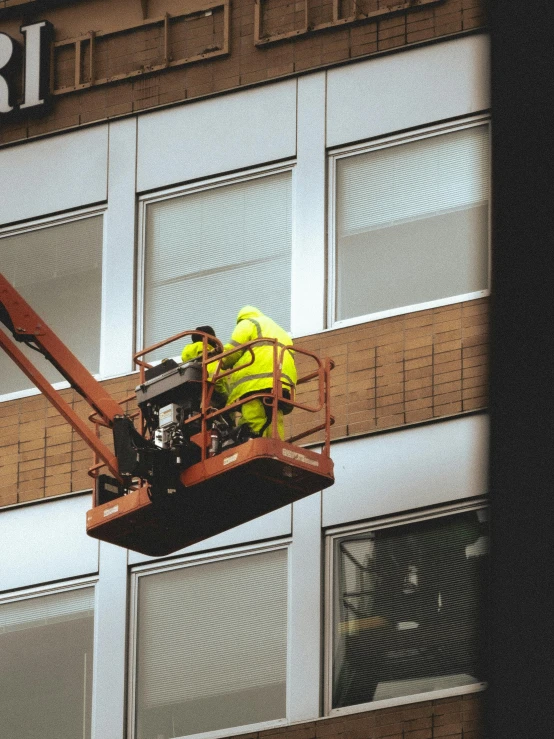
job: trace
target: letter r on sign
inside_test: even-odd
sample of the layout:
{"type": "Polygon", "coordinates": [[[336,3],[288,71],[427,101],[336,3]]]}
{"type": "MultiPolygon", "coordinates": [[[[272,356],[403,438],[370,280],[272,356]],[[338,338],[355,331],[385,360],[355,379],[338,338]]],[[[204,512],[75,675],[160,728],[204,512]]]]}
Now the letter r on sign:
{"type": "Polygon", "coordinates": [[[11,37],[4,33],[0,33],[0,113],[8,113],[12,111],[14,107],[13,103],[14,91],[14,74],[18,53],[18,45],[11,37]]]}

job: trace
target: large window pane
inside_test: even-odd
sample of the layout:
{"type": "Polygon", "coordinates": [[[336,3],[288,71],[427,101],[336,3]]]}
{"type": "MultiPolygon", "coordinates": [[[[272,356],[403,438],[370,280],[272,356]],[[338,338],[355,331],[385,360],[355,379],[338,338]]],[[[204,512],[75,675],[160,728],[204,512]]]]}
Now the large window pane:
{"type": "Polygon", "coordinates": [[[478,510],[336,538],[334,544],[333,708],[475,684],[481,681],[479,613],[483,603],[488,537],[485,510],[478,510]]]}
{"type": "Polygon", "coordinates": [[[488,223],[489,173],[488,126],[482,125],[337,159],[336,248],[336,321],[482,291],[488,289],[488,223]]]}
{"type": "Polygon", "coordinates": [[[172,737],[284,718],[286,714],[285,689],[286,665],[287,585],[287,550],[278,550],[139,577],[138,601],[137,706],[137,739],[156,739],[160,736],[172,737]]]}
{"type": "MultiPolygon", "coordinates": [[[[2,272],[38,314],[59,336],[90,371],[96,373],[99,369],[102,263],[102,216],[98,215],[0,238],[0,259],[2,272]]],[[[31,383],[4,353],[0,351],[0,395],[32,387],[31,383]]],[[[63,379],[50,363],[39,354],[21,344],[17,344],[51,383],[63,379]]]]}
{"type": "Polygon", "coordinates": [[[12,739],[86,739],[90,738],[93,652],[94,590],[89,587],[0,605],[0,736],[12,739]]]}
{"type": "MultiPolygon", "coordinates": [[[[290,328],[291,252],[291,172],[287,171],[149,204],[146,210],[145,280],[144,303],[144,346],[151,345],[183,330],[206,324],[212,325],[220,338],[225,342],[231,336],[238,310],[245,304],[252,304],[269,315],[286,329],[290,328]]],[[[179,354],[182,346],[164,348],[159,357],[179,354]]]]}

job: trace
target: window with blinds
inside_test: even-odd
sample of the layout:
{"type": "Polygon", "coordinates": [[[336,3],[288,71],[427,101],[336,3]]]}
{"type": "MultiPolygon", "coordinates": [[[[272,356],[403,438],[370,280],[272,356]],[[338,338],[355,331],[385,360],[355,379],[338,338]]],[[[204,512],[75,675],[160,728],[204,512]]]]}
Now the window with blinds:
{"type": "MultiPolygon", "coordinates": [[[[143,346],[149,346],[181,331],[209,323],[224,342],[230,338],[239,309],[246,304],[254,305],[286,329],[290,329],[291,253],[291,170],[211,188],[147,204],[145,220],[143,323],[143,346]]],[[[181,341],[177,346],[165,347],[156,358],[179,355],[183,346],[181,341]]]]}
{"type": "Polygon", "coordinates": [[[335,322],[477,293],[488,289],[489,235],[489,125],[483,124],[336,159],[335,268],[335,322]]]}
{"type": "Polygon", "coordinates": [[[94,587],[87,587],[0,604],[0,736],[13,739],[89,739],[91,734],[91,710],[93,655],[94,587]]]}
{"type": "Polygon", "coordinates": [[[477,509],[416,522],[336,537],[333,542],[333,565],[332,708],[383,700],[478,684],[482,679],[480,655],[483,641],[480,625],[480,611],[484,606],[488,543],[487,513],[485,509],[477,509]]]}
{"type": "MultiPolygon", "coordinates": [[[[0,238],[0,259],[3,274],[38,314],[58,335],[92,373],[99,372],[103,226],[102,214],[62,223],[55,224],[0,238]]],[[[7,356],[0,352],[0,395],[29,388],[33,385],[7,356]]],[[[39,354],[22,344],[17,344],[49,381],[56,382],[63,379],[50,363],[39,354]]]]}
{"type": "Polygon", "coordinates": [[[287,549],[271,551],[138,576],[136,677],[135,694],[136,716],[136,739],[155,739],[160,736],[175,737],[281,719],[286,715],[287,579],[287,549]]]}

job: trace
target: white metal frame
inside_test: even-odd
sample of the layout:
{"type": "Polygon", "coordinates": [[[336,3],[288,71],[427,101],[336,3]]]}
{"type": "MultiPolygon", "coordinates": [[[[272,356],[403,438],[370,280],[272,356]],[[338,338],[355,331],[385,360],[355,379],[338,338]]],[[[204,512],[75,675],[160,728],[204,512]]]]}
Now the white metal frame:
{"type": "Polygon", "coordinates": [[[481,497],[465,502],[441,505],[428,510],[379,518],[365,523],[349,524],[327,530],[325,538],[325,583],[324,587],[325,599],[324,640],[324,715],[343,715],[414,703],[482,691],[488,686],[483,682],[465,686],[402,696],[395,698],[358,704],[339,708],[332,708],[333,643],[334,570],[334,540],[349,534],[362,533],[390,528],[409,523],[419,522],[475,510],[489,510],[486,498],[481,497]]]}
{"type": "MultiPolygon", "coordinates": [[[[107,242],[106,233],[106,220],[107,204],[102,205],[83,208],[58,216],[47,216],[13,227],[0,228],[0,239],[40,230],[100,215],[103,217],[102,232],[103,236],[102,251],[102,296],[104,292],[105,273],[104,266],[106,259],[107,242]]],[[[0,403],[7,401],[40,394],[38,388],[32,387],[27,389],[10,393],[0,394],[0,403]]],[[[64,389],[69,387],[69,383],[64,380],[53,384],[54,389],[64,389]]],[[[102,344],[102,335],[104,331],[104,327],[101,321],[100,334],[100,349],[102,344]]],[[[101,374],[95,374],[96,379],[101,379],[101,374]]],[[[102,356],[99,363],[102,367],[102,356]]]]}
{"type": "Polygon", "coordinates": [[[59,593],[67,591],[96,585],[98,581],[98,575],[86,576],[88,577],[77,578],[59,583],[35,586],[5,593],[0,593],[0,606],[12,602],[18,602],[32,598],[59,593]]]}
{"type": "Polygon", "coordinates": [[[296,147],[297,159],[293,209],[296,225],[293,250],[291,326],[293,336],[304,336],[319,333],[325,329],[326,271],[326,125],[327,72],[319,72],[297,78],[297,136],[296,147]]]}
{"type": "Polygon", "coordinates": [[[136,352],[143,348],[144,334],[144,284],[146,237],[146,210],[148,205],[158,202],[188,195],[242,182],[249,181],[289,171],[291,172],[291,191],[292,195],[291,210],[291,256],[294,246],[296,225],[295,220],[294,195],[295,191],[295,160],[289,160],[275,165],[268,165],[252,168],[246,171],[203,179],[203,181],[177,187],[167,188],[160,192],[139,196],[139,222],[138,226],[139,242],[137,253],[136,288],[136,352]]]}
{"type": "MultiPolygon", "coordinates": [[[[136,739],[136,721],[137,645],[138,604],[138,585],[141,577],[196,566],[201,566],[208,563],[239,558],[277,550],[287,549],[287,662],[286,679],[288,685],[291,660],[291,641],[289,633],[290,611],[291,550],[292,536],[272,542],[264,542],[236,547],[218,552],[202,553],[164,562],[157,561],[133,567],[131,572],[130,593],[129,641],[127,739],[136,739]]],[[[289,709],[287,704],[286,709],[287,715],[283,718],[265,722],[187,735],[187,739],[215,739],[226,736],[264,730],[287,725],[289,709]]]]}
{"type": "Polygon", "coordinates": [[[491,200],[489,196],[489,283],[487,289],[460,295],[451,296],[419,304],[403,306],[347,319],[336,320],[337,267],[336,218],[336,175],[337,161],[345,158],[444,134],[468,128],[486,124],[490,127],[490,117],[486,115],[477,115],[450,122],[426,126],[408,133],[383,137],[369,143],[336,148],[329,152],[328,161],[328,243],[328,263],[329,267],[328,282],[328,312],[327,319],[329,328],[335,329],[404,314],[457,303],[490,295],[490,264],[491,256],[490,241],[491,220],[490,216],[491,200]]]}

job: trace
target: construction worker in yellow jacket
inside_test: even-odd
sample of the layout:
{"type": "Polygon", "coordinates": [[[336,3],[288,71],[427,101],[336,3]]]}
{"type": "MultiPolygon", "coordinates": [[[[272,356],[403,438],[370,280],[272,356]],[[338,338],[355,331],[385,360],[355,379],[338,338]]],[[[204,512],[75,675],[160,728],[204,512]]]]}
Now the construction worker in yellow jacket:
{"type": "MultiPolygon", "coordinates": [[[[246,400],[247,396],[263,392],[271,392],[273,386],[274,344],[261,342],[251,346],[254,357],[253,363],[249,364],[252,358],[249,350],[240,350],[226,357],[222,362],[225,368],[240,367],[227,377],[228,389],[228,405],[244,397],[245,401],[241,407],[241,416],[238,422],[239,426],[247,425],[254,434],[266,437],[271,437],[272,407],[265,404],[261,398],[246,400]],[[248,365],[240,370],[242,364],[248,365]]],[[[289,334],[254,306],[246,305],[238,313],[236,325],[229,343],[224,346],[225,351],[257,339],[276,339],[282,346],[291,346],[293,342],[289,334]]],[[[282,347],[277,345],[277,362],[281,357],[281,366],[279,372],[284,397],[291,397],[297,380],[297,372],[291,351],[282,352],[282,347]]],[[[278,431],[280,439],[284,439],[283,410],[289,413],[293,406],[284,405],[278,409],[278,431]]]]}
{"type": "MultiPolygon", "coordinates": [[[[185,345],[182,351],[181,358],[184,363],[202,357],[203,349],[203,334],[194,332],[191,336],[192,343],[185,345]]],[[[217,405],[224,403],[227,397],[227,383],[225,378],[217,381],[215,387],[216,392],[221,396],[220,401],[217,405]]],[[[211,380],[218,367],[219,362],[212,362],[207,365],[207,371],[208,379],[211,380]]],[[[202,332],[211,336],[216,337],[214,330],[210,325],[196,327],[195,331],[202,332]]],[[[218,353],[218,351],[208,339],[208,354],[213,353],[218,353]]]]}

